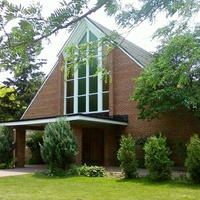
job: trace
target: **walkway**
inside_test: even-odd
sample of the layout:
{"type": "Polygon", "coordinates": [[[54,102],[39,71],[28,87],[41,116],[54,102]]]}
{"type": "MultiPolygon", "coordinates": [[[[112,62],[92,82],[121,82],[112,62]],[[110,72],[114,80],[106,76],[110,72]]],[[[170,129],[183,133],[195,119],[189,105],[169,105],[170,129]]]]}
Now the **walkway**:
{"type": "Polygon", "coordinates": [[[19,168],[9,169],[0,169],[0,177],[11,176],[21,175],[26,174],[30,174],[42,171],[46,169],[48,167],[45,165],[27,165],[23,168],[19,168]]]}
{"type": "MultiPolygon", "coordinates": [[[[5,169],[1,169],[0,172],[0,177],[13,176],[27,174],[31,174],[45,170],[48,167],[45,165],[27,165],[23,168],[5,169]]],[[[174,168],[172,171],[172,177],[179,177],[182,173],[182,175],[186,175],[188,173],[182,168],[174,168]]],[[[107,167],[106,170],[106,172],[113,174],[118,174],[120,177],[121,169],[118,167],[107,167]]],[[[147,174],[147,170],[145,169],[138,169],[139,176],[142,177],[146,176],[147,174]]]]}

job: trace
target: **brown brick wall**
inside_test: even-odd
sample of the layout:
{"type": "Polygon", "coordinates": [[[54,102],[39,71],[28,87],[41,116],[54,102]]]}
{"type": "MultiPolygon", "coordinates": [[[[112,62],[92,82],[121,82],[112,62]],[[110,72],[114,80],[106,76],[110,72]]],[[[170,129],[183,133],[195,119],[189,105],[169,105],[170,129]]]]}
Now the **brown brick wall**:
{"type": "Polygon", "coordinates": [[[28,110],[23,117],[23,119],[43,118],[44,117],[58,116],[63,115],[64,103],[64,73],[62,69],[62,64],[63,60],[62,56],[60,56],[59,61],[57,65],[50,76],[37,95],[37,96],[30,106],[28,110]]]}
{"type": "Polygon", "coordinates": [[[191,134],[196,133],[200,133],[200,123],[197,118],[193,117],[191,113],[184,113],[184,115],[178,116],[176,112],[170,112],[163,116],[159,120],[155,120],[148,122],[144,120],[136,120],[138,112],[136,108],[136,102],[131,102],[129,99],[132,94],[135,84],[132,79],[138,76],[143,69],[140,67],[125,54],[119,49],[115,49],[111,54],[109,59],[110,63],[110,70],[112,74],[112,82],[110,85],[110,101],[109,99],[110,107],[110,115],[129,115],[128,127],[121,128],[121,134],[126,134],[131,133],[134,138],[136,138],[141,135],[148,134],[152,134],[158,131],[167,136],[169,143],[172,147],[172,158],[175,160],[176,164],[180,164],[182,162],[177,154],[179,154],[176,146],[178,141],[188,141],[191,134]]]}
{"type": "MultiPolygon", "coordinates": [[[[110,94],[109,103],[110,107],[109,109],[110,115],[129,115],[128,127],[123,127],[116,129],[120,132],[116,135],[131,133],[134,138],[146,134],[150,135],[157,131],[160,131],[169,138],[168,140],[172,147],[172,157],[179,165],[181,162],[179,154],[177,147],[177,143],[181,141],[188,141],[191,134],[196,133],[200,133],[200,125],[199,120],[194,117],[189,113],[178,117],[175,112],[169,112],[159,120],[155,120],[148,122],[144,120],[137,120],[138,111],[136,108],[136,102],[132,102],[129,100],[135,86],[133,78],[138,77],[142,70],[138,65],[119,49],[115,49],[109,56],[109,65],[112,77],[112,81],[110,84],[110,94]]],[[[59,63],[43,87],[38,94],[36,99],[32,103],[29,109],[26,113],[23,119],[39,118],[43,117],[58,116],[63,114],[64,98],[64,74],[61,68],[63,58],[59,57],[59,63]]],[[[116,162],[116,143],[114,140],[116,132],[105,128],[105,166],[112,165],[116,162]]],[[[73,129],[78,141],[79,147],[79,151],[77,159],[77,163],[81,164],[82,154],[82,131],[81,127],[75,126],[73,129]]]]}

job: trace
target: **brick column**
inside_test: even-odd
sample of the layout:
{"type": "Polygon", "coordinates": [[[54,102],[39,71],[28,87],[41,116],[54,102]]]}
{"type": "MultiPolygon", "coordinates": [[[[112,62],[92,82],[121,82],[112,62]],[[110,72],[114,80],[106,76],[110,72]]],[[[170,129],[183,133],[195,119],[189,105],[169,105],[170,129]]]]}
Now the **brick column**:
{"type": "Polygon", "coordinates": [[[26,131],[25,129],[20,127],[21,128],[17,127],[15,130],[15,147],[14,156],[17,158],[16,167],[24,167],[25,161],[25,141],[26,131]]]}
{"type": "Polygon", "coordinates": [[[77,126],[73,126],[72,129],[77,141],[78,145],[78,154],[76,158],[76,164],[80,165],[81,163],[82,165],[82,128],[77,126]]]}

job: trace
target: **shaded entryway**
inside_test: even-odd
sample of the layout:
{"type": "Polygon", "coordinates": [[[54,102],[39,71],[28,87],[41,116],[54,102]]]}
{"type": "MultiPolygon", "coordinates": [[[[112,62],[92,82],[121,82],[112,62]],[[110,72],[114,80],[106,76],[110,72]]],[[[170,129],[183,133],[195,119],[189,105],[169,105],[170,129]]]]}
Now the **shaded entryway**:
{"type": "Polygon", "coordinates": [[[93,165],[104,165],[104,130],[99,128],[83,128],[82,131],[82,164],[93,165]]]}

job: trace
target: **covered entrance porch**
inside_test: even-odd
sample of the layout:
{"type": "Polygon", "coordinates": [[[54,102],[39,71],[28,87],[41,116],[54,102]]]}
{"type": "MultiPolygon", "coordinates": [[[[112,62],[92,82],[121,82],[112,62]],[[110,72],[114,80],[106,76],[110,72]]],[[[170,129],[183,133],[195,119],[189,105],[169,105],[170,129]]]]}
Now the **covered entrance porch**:
{"type": "Polygon", "coordinates": [[[43,130],[48,123],[57,121],[58,117],[62,117],[69,121],[78,143],[78,153],[76,162],[79,164],[98,165],[107,166],[111,166],[116,165],[116,153],[118,146],[118,140],[120,136],[120,127],[127,126],[127,121],[123,120],[116,120],[108,118],[104,118],[96,116],[74,115],[72,116],[62,116],[46,118],[38,119],[25,120],[9,122],[1,123],[0,125],[12,127],[14,131],[15,148],[14,153],[14,157],[17,158],[16,167],[24,167],[25,163],[26,134],[27,130],[43,130]]]}

